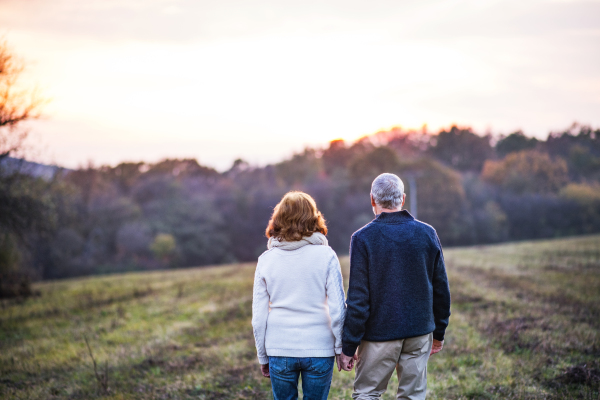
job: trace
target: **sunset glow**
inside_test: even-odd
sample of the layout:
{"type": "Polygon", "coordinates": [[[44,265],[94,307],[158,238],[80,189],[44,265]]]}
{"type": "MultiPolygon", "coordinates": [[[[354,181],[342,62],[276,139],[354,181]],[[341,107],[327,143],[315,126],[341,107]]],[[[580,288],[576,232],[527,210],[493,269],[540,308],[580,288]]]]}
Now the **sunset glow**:
{"type": "Polygon", "coordinates": [[[481,132],[508,133],[521,128],[528,134],[545,137],[549,130],[567,127],[572,121],[600,125],[600,23],[600,2],[566,1],[433,1],[351,4],[333,1],[304,3],[300,6],[267,0],[251,3],[150,0],[144,1],[6,0],[0,3],[0,32],[28,66],[26,78],[52,100],[45,110],[46,118],[31,125],[32,136],[45,150],[39,159],[73,167],[92,161],[97,164],[134,160],[154,161],[164,157],[196,157],[203,163],[223,170],[239,157],[258,164],[276,161],[306,145],[320,145],[339,136],[349,140],[397,125],[416,128],[426,123],[431,131],[454,123],[470,125],[481,132]]]}

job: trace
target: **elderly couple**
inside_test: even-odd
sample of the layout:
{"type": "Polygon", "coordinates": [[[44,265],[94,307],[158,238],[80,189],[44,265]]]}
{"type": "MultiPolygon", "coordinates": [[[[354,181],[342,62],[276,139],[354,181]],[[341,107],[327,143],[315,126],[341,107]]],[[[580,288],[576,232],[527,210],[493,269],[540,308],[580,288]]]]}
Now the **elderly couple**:
{"type": "Polygon", "coordinates": [[[254,280],[252,325],[262,374],[271,379],[274,400],[298,399],[298,379],[301,374],[304,399],[319,400],[328,398],[335,360],[338,370],[351,371],[356,361],[353,399],[377,399],[385,392],[392,373],[396,368],[399,383],[397,393],[397,399],[425,399],[427,364],[430,355],[441,350],[450,314],[450,294],[441,245],[435,230],[430,226],[415,219],[402,208],[405,198],[403,183],[398,176],[386,172],[372,182],[371,199],[375,219],[352,235],[350,246],[350,273],[348,295],[345,300],[341,268],[336,254],[328,245],[326,224],[312,197],[302,192],[288,192],[275,208],[267,228],[268,248],[259,258],[254,280]]]}

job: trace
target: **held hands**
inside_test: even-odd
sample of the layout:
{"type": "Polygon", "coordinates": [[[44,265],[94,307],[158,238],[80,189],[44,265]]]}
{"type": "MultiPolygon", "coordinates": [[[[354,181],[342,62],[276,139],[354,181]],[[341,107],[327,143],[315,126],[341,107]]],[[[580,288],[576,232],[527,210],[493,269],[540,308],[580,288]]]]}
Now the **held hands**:
{"type": "MultiPolygon", "coordinates": [[[[345,371],[351,371],[354,367],[355,363],[358,358],[358,354],[355,354],[351,357],[342,353],[336,355],[335,358],[338,369],[338,371],[344,370],[345,371]]],[[[264,377],[270,378],[269,368],[269,364],[261,364],[261,372],[264,377]]],[[[439,349],[434,352],[441,350],[441,344],[439,349]]],[[[434,340],[434,346],[437,341],[434,340]]]]}
{"type": "Polygon", "coordinates": [[[265,377],[270,378],[269,368],[269,364],[261,364],[261,372],[264,378],[265,377]]]}
{"type": "Polygon", "coordinates": [[[358,358],[358,357],[355,353],[355,355],[351,357],[342,353],[337,355],[336,356],[336,362],[338,367],[338,371],[344,370],[345,371],[351,371],[354,366],[355,362],[358,358]]]}
{"type": "MultiPolygon", "coordinates": [[[[357,354],[355,354],[351,357],[342,353],[335,356],[337,366],[339,371],[343,370],[346,371],[350,371],[354,368],[355,363],[358,358],[357,354]]],[[[430,356],[437,353],[442,350],[444,341],[439,341],[433,338],[432,348],[430,354],[430,356]]],[[[269,364],[261,364],[261,372],[264,377],[270,378],[269,368],[269,364]]]]}
{"type": "Polygon", "coordinates": [[[435,339],[433,339],[432,350],[431,348],[430,356],[441,351],[443,347],[444,341],[439,341],[435,339]]]}
{"type": "MultiPolygon", "coordinates": [[[[350,357],[342,353],[335,356],[337,367],[338,365],[338,371],[344,370],[346,371],[350,371],[353,369],[355,362],[358,358],[356,354],[350,357]]],[[[270,378],[269,368],[269,364],[262,364],[260,366],[263,377],[270,378]]]]}

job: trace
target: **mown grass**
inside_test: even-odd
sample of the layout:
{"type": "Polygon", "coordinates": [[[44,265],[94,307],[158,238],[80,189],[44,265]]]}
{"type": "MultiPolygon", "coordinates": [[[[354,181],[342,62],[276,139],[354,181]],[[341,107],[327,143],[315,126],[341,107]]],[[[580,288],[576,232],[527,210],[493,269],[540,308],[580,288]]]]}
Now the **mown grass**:
{"type": "MultiPolygon", "coordinates": [[[[3,301],[0,313],[0,399],[271,399],[269,381],[260,375],[256,360],[250,321],[254,263],[218,267],[120,275],[42,283],[35,286],[41,295],[23,302],[3,301]],[[85,338],[97,363],[97,380],[85,338]]],[[[451,321],[444,350],[431,359],[429,364],[428,399],[599,399],[600,357],[600,235],[568,239],[451,249],[445,252],[453,300],[451,321]]],[[[335,373],[330,399],[350,398],[354,373],[335,373]]],[[[384,399],[394,399],[396,378],[392,378],[384,399]]],[[[348,259],[342,258],[343,270],[347,278],[348,259]]]]}

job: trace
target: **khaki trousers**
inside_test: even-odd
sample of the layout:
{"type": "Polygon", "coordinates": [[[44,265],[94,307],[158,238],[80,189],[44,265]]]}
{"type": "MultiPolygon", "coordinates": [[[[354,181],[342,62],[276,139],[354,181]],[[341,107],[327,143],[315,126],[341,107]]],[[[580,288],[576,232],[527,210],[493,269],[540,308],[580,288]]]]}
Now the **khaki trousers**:
{"type": "Polygon", "coordinates": [[[432,333],[426,335],[393,341],[377,342],[362,341],[358,349],[358,358],[356,366],[356,374],[354,388],[353,399],[361,400],[368,399],[378,399],[386,391],[389,380],[395,368],[396,369],[399,383],[397,394],[397,399],[423,400],[426,396],[427,374],[427,364],[433,341],[432,333]]]}

